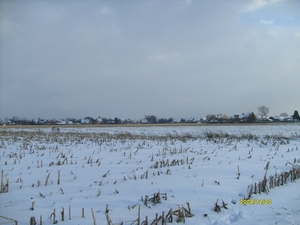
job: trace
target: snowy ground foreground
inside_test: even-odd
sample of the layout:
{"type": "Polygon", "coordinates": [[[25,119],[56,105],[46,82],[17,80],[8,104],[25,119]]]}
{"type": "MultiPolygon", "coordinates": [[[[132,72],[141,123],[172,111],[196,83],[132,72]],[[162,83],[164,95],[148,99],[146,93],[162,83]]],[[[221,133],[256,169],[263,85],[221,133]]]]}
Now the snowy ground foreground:
{"type": "MultiPolygon", "coordinates": [[[[247,126],[167,127],[61,128],[59,134],[49,129],[0,129],[0,167],[4,174],[3,184],[9,178],[9,192],[0,194],[0,215],[15,219],[21,224],[29,224],[30,217],[34,216],[39,224],[39,217],[43,217],[43,225],[53,223],[49,217],[55,208],[58,224],[93,224],[91,207],[94,211],[97,224],[106,224],[105,208],[108,203],[110,217],[114,225],[122,222],[126,225],[132,224],[137,218],[139,203],[141,210],[141,223],[147,215],[149,224],[154,220],[157,212],[160,216],[163,210],[166,214],[171,208],[175,210],[180,206],[188,207],[185,203],[189,203],[194,216],[186,219],[184,224],[300,224],[300,180],[272,189],[268,194],[252,195],[251,199],[271,199],[273,204],[242,205],[239,201],[248,195],[248,185],[261,181],[264,176],[266,163],[270,162],[268,175],[291,170],[293,163],[300,165],[300,126],[295,124],[285,125],[247,126]],[[167,200],[161,199],[161,204],[145,206],[140,197],[151,196],[158,192],[167,194],[167,200]],[[204,138],[209,132],[233,135],[226,138],[213,138],[209,140],[204,138]],[[227,205],[228,209],[221,208],[221,213],[214,212],[214,205],[218,198],[218,204],[222,205],[222,199],[227,205]],[[178,160],[179,165],[160,167],[160,162],[178,160]],[[62,206],[65,211],[65,221],[61,221],[62,206]],[[237,169],[238,165],[240,169],[240,179],[237,179],[237,169]],[[85,208],[85,218],[81,218],[82,208],[85,208]],[[246,135],[256,138],[249,140],[245,139],[246,135]],[[71,221],[68,212],[69,206],[71,206],[71,221]],[[47,186],[45,184],[48,173],[50,175],[47,186]],[[60,171],[60,184],[58,184],[58,171],[60,171]],[[34,210],[30,209],[34,200],[34,210]],[[158,161],[158,168],[153,168],[158,161]],[[37,187],[39,180],[41,185],[37,187]]],[[[0,218],[1,225],[5,220],[0,218]]]]}

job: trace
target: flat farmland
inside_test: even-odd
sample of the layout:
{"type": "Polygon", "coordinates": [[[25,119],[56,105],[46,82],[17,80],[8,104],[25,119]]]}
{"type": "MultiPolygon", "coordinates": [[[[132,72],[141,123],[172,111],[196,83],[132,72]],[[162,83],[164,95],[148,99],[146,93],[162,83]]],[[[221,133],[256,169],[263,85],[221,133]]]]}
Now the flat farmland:
{"type": "MultiPolygon", "coordinates": [[[[219,125],[207,126],[203,125],[167,126],[64,126],[56,127],[50,126],[0,127],[0,163],[1,171],[0,216],[13,219],[20,224],[29,224],[33,217],[38,224],[118,224],[181,224],[299,224],[300,218],[299,168],[300,162],[300,125],[291,123],[274,125],[219,125]]],[[[0,224],[8,222],[6,218],[0,218],[0,224]]]]}

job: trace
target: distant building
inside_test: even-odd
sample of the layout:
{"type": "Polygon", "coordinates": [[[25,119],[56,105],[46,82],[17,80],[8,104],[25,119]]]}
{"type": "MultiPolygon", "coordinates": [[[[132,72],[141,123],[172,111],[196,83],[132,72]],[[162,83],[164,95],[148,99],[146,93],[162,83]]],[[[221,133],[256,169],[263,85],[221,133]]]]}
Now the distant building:
{"type": "Polygon", "coordinates": [[[241,122],[255,122],[257,119],[256,115],[252,112],[247,112],[245,113],[241,113],[239,116],[240,123],[241,122]]]}
{"type": "Polygon", "coordinates": [[[144,124],[148,124],[148,120],[146,119],[142,119],[141,118],[140,123],[144,124]]]}
{"type": "Polygon", "coordinates": [[[90,123],[90,119],[86,118],[85,119],[81,119],[81,124],[89,124],[90,123]]]}
{"type": "Polygon", "coordinates": [[[215,118],[219,123],[223,123],[227,122],[228,118],[229,117],[225,114],[217,114],[215,118]]]}
{"type": "Polygon", "coordinates": [[[185,121],[187,123],[193,123],[194,118],[186,118],[185,121]]]}
{"type": "Polygon", "coordinates": [[[102,118],[100,117],[99,117],[96,119],[96,123],[99,124],[103,123],[102,122],[102,118]]]}
{"type": "Polygon", "coordinates": [[[182,118],[173,118],[173,123],[181,123],[182,122],[182,118]]]}
{"type": "Polygon", "coordinates": [[[195,123],[200,123],[201,122],[201,118],[194,118],[193,121],[195,123]]]}

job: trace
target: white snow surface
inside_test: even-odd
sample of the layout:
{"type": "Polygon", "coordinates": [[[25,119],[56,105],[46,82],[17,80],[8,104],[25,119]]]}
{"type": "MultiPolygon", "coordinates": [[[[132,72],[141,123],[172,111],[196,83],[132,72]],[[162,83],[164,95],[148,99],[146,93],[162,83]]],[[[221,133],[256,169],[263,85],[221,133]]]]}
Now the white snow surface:
{"type": "MultiPolygon", "coordinates": [[[[185,219],[185,225],[262,224],[300,224],[300,180],[276,187],[267,193],[253,194],[250,199],[265,200],[272,200],[272,204],[240,204],[240,200],[248,196],[248,186],[263,180],[266,164],[270,162],[267,177],[292,169],[292,164],[300,166],[300,127],[297,123],[280,125],[204,126],[171,126],[74,128],[60,127],[59,133],[48,128],[39,129],[35,128],[0,128],[0,167],[4,175],[3,184],[9,179],[9,192],[0,193],[0,215],[17,220],[19,224],[29,224],[30,218],[34,216],[38,223],[42,215],[43,225],[53,224],[51,213],[56,209],[56,219],[58,224],[93,224],[91,209],[94,210],[96,224],[108,224],[105,215],[106,204],[108,204],[110,218],[113,224],[133,225],[138,216],[138,206],[140,204],[141,224],[148,215],[148,225],[154,221],[156,214],[161,215],[163,210],[166,216],[170,209],[175,210],[182,206],[186,208],[188,202],[194,216],[185,219]],[[167,195],[167,199],[161,199],[161,203],[154,205],[150,202],[147,207],[140,199],[146,195],[150,198],[157,192],[167,195]],[[204,134],[209,132],[235,135],[208,140],[204,134]],[[224,201],[229,209],[221,208],[221,213],[214,212],[214,207],[217,200],[219,205],[224,201]],[[252,134],[254,139],[236,138],[252,134]],[[161,162],[165,162],[169,159],[169,166],[161,166],[161,162]],[[65,212],[65,220],[61,220],[62,207],[65,212]],[[176,165],[170,165],[173,160],[180,162],[176,165]],[[71,220],[69,220],[69,205],[71,209],[71,220]],[[45,184],[48,173],[50,175],[47,185],[45,184]],[[237,180],[238,166],[240,171],[240,176],[237,180]],[[82,207],[86,213],[82,219],[82,207]],[[60,182],[58,185],[58,175],[60,171],[60,182]],[[34,201],[34,210],[30,209],[34,201]],[[158,161],[158,168],[153,167],[158,161]]],[[[4,219],[0,218],[0,224],[13,224],[4,219]]],[[[173,223],[167,222],[167,224],[177,224],[175,215],[173,223]]]]}

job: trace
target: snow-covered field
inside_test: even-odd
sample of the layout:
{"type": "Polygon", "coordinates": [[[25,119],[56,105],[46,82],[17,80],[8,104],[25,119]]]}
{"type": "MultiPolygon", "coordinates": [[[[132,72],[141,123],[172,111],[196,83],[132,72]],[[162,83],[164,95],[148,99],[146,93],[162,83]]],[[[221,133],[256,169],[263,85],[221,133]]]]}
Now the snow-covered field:
{"type": "MultiPolygon", "coordinates": [[[[59,131],[48,128],[37,129],[23,128],[0,128],[0,167],[3,172],[2,188],[5,192],[0,194],[0,215],[17,220],[19,224],[29,224],[31,217],[35,217],[38,225],[42,216],[42,225],[53,224],[53,213],[55,209],[57,224],[108,224],[106,214],[106,205],[108,205],[108,215],[113,224],[137,224],[138,210],[140,205],[140,225],[148,216],[148,224],[152,224],[157,214],[166,216],[171,209],[176,212],[173,216],[173,224],[177,224],[176,209],[188,209],[189,202],[191,217],[185,218],[185,224],[300,224],[300,180],[291,182],[289,177],[286,184],[270,189],[268,193],[253,194],[250,199],[254,204],[240,204],[240,200],[249,197],[249,185],[262,181],[266,172],[269,177],[300,166],[300,124],[285,124],[287,125],[199,126],[178,126],[70,128],[61,127],[59,131]],[[161,201],[154,205],[150,200],[146,206],[142,200],[147,195],[150,199],[159,192],[161,201]],[[216,201],[221,208],[220,212],[214,211],[216,201]],[[64,222],[61,213],[64,208],[64,222]],[[223,208],[223,202],[227,205],[227,209],[223,208]],[[84,209],[84,218],[82,218],[82,209],[84,209]],[[238,167],[240,174],[238,180],[238,167]]],[[[0,217],[0,224],[13,224],[4,219],[0,217]]],[[[161,219],[158,224],[162,224],[161,219]]]]}

